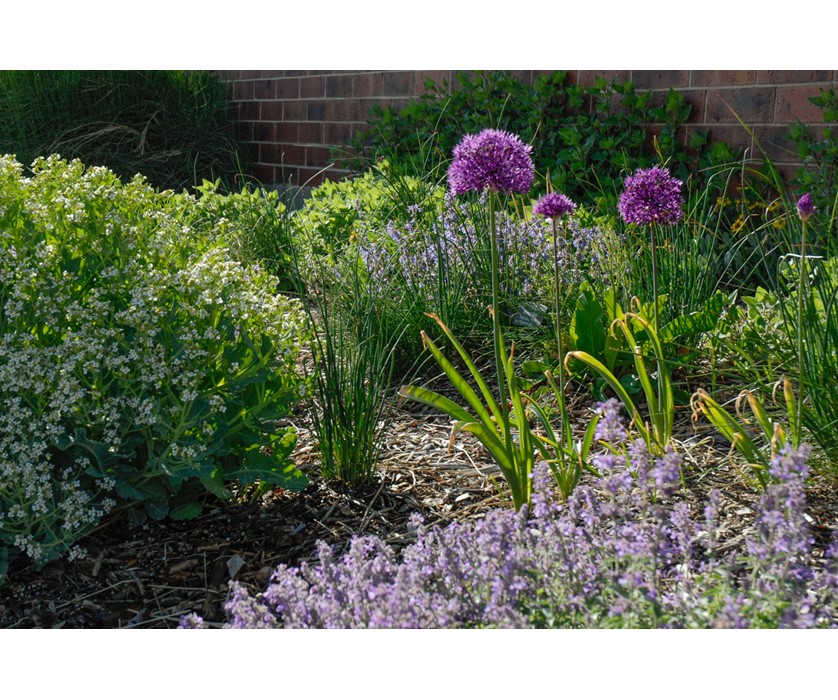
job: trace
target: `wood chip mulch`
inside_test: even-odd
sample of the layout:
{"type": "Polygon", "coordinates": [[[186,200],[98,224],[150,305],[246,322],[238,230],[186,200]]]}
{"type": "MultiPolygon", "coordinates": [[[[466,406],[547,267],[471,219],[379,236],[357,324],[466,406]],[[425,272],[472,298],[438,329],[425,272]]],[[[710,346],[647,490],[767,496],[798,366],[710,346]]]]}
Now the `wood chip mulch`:
{"type": "MultiPolygon", "coordinates": [[[[245,584],[254,592],[264,589],[275,566],[313,560],[316,542],[321,539],[341,550],[355,534],[377,535],[398,549],[412,541],[407,522],[412,513],[420,513],[429,525],[476,519],[492,508],[510,506],[498,469],[472,436],[462,435],[450,442],[451,423],[446,416],[432,415],[413,405],[400,408],[391,427],[375,482],[354,490],[336,481],[325,481],[317,476],[317,458],[310,433],[301,424],[295,462],[312,477],[310,486],[300,494],[275,490],[254,501],[222,506],[210,505],[200,517],[189,521],[159,521],[132,528],[120,520],[111,520],[80,542],[88,555],[73,562],[56,561],[37,571],[33,566],[13,567],[0,591],[0,628],[172,628],[184,613],[195,612],[217,626],[224,622],[223,606],[231,578],[245,584]]],[[[697,434],[686,426],[679,447],[689,463],[687,498],[698,510],[712,487],[722,492],[723,548],[739,547],[752,526],[754,509],[760,494],[728,463],[726,446],[712,439],[710,430],[697,434]]],[[[818,545],[814,554],[818,557],[838,523],[838,503],[832,483],[814,479],[810,496],[810,514],[818,545]]]]}

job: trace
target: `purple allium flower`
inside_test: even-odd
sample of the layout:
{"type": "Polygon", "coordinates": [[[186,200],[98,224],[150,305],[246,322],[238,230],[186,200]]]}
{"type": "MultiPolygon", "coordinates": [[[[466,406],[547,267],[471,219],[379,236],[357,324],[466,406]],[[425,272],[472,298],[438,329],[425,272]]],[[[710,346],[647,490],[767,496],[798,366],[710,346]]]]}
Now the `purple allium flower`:
{"type": "Polygon", "coordinates": [[[625,222],[648,225],[653,223],[666,224],[676,223],[682,216],[683,198],[681,192],[683,182],[671,176],[667,168],[656,166],[649,169],[640,169],[626,179],[624,184],[625,188],[619,200],[619,211],[625,222]]]}
{"type": "Polygon", "coordinates": [[[549,219],[557,219],[573,212],[576,208],[576,204],[566,195],[555,192],[550,192],[537,201],[533,208],[533,213],[549,219]]]}
{"type": "Polygon", "coordinates": [[[473,190],[493,189],[498,191],[526,193],[530,188],[534,178],[534,166],[530,155],[532,146],[524,144],[518,136],[500,130],[486,129],[479,133],[466,135],[453,151],[454,159],[448,171],[449,186],[454,194],[461,194],[473,190]]]}
{"type": "Polygon", "coordinates": [[[815,206],[810,193],[806,193],[797,201],[797,209],[799,217],[802,221],[806,221],[814,212],[815,206]]]}

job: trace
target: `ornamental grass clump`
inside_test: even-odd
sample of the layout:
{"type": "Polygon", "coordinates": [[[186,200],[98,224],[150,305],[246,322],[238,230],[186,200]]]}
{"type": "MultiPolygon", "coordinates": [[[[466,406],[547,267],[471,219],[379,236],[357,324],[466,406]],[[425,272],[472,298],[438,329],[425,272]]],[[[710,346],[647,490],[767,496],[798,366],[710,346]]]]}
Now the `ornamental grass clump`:
{"type": "Polygon", "coordinates": [[[259,481],[300,489],[307,481],[288,459],[296,438],[292,428],[277,427],[276,419],[286,414],[304,388],[294,369],[304,338],[305,317],[299,304],[275,293],[276,280],[256,266],[243,266],[229,254],[217,229],[199,237],[188,224],[192,199],[156,192],[139,176],[124,185],[110,170],[52,157],[35,161],[30,179],[11,155],[0,158],[0,437],[0,580],[7,556],[25,553],[37,566],[68,551],[107,514],[126,508],[136,523],[151,518],[196,516],[207,491],[223,498],[231,496],[228,484],[259,481]]]}
{"type": "MultiPolygon", "coordinates": [[[[641,440],[627,443],[617,401],[600,406],[599,437],[613,439],[610,451],[594,460],[600,476],[592,485],[580,485],[564,503],[554,500],[551,492],[552,478],[546,466],[538,465],[534,471],[532,505],[517,512],[497,509],[475,522],[428,527],[415,515],[412,524],[417,539],[399,554],[377,537],[355,537],[342,555],[320,542],[315,562],[297,567],[279,566],[265,591],[254,596],[241,584],[233,582],[225,608],[231,628],[461,628],[465,627],[644,628],[837,627],[838,618],[837,546],[829,546],[823,567],[813,567],[813,539],[805,514],[806,447],[785,449],[771,461],[774,480],[758,504],[752,532],[738,554],[721,541],[722,494],[713,490],[697,513],[677,498],[681,456],[671,451],[656,459],[641,440]]],[[[181,627],[204,626],[198,615],[184,616],[181,627]]]]}

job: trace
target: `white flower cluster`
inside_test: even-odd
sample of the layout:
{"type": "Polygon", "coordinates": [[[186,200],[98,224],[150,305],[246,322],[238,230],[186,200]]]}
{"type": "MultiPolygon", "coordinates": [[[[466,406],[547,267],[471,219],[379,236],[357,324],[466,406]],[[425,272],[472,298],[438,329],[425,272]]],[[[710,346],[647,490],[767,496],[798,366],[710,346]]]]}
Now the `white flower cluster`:
{"type": "Polygon", "coordinates": [[[261,270],[234,262],[226,250],[195,239],[188,225],[166,208],[166,195],[153,192],[140,177],[123,186],[110,171],[52,157],[33,163],[33,178],[23,178],[21,166],[10,156],[0,157],[0,382],[3,410],[0,414],[0,547],[12,545],[40,562],[69,549],[75,539],[117,505],[106,493],[116,487],[111,468],[90,457],[75,459],[81,450],[64,450],[78,435],[116,459],[129,459],[138,435],[166,468],[175,469],[203,457],[206,445],[217,438],[217,419],[229,407],[231,381],[251,368],[235,350],[245,336],[258,346],[265,335],[272,341],[271,371],[285,373],[289,387],[297,383],[293,363],[303,341],[304,316],[300,304],[274,293],[275,281],[261,270]]]}

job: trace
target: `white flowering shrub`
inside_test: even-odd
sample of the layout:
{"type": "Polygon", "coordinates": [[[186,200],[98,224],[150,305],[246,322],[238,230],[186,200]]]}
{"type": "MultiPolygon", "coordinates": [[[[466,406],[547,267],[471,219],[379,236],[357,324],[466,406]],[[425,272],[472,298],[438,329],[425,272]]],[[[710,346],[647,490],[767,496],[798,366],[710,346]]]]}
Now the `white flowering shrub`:
{"type": "Polygon", "coordinates": [[[36,161],[29,179],[13,156],[0,159],[0,542],[0,581],[10,554],[24,553],[39,564],[73,550],[75,541],[110,512],[124,507],[140,522],[147,517],[192,517],[200,511],[198,500],[207,490],[223,498],[230,482],[249,483],[258,480],[292,489],[304,487],[306,478],[287,459],[295,441],[293,430],[275,424],[304,390],[294,367],[307,324],[299,303],[275,293],[276,280],[256,266],[241,266],[221,244],[224,236],[206,232],[199,236],[188,226],[188,202],[151,189],[140,176],[124,185],[106,168],[91,168],[53,156],[36,161]]]}

